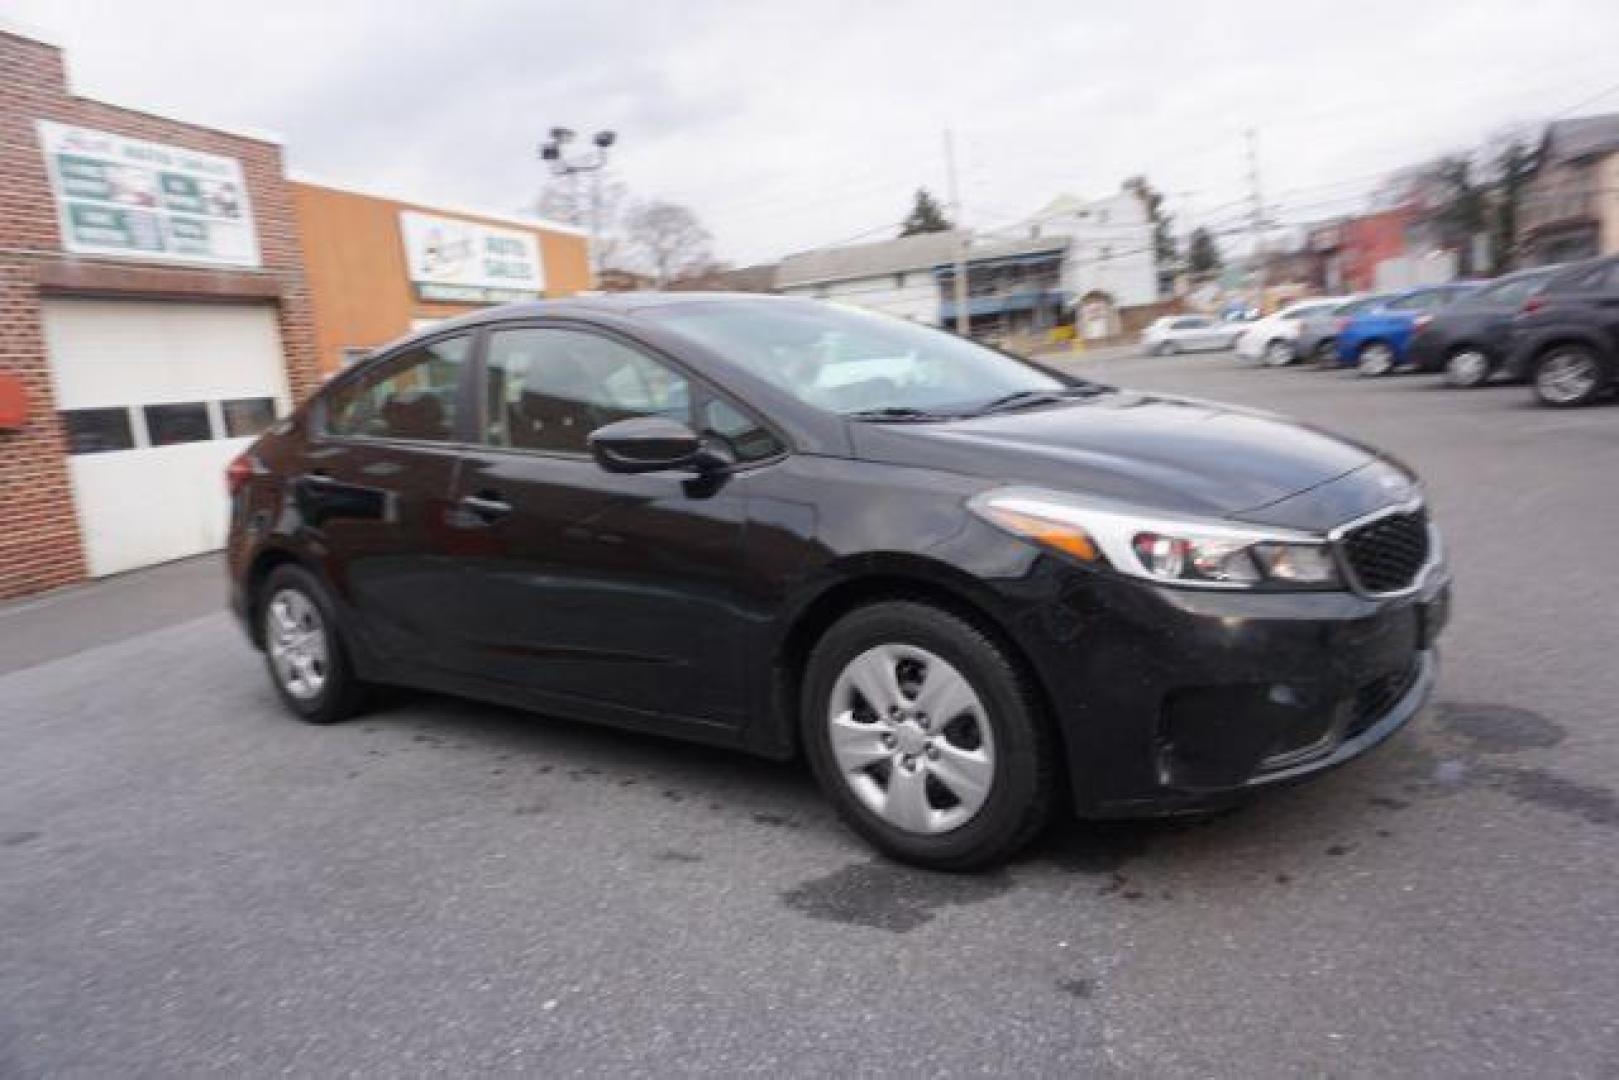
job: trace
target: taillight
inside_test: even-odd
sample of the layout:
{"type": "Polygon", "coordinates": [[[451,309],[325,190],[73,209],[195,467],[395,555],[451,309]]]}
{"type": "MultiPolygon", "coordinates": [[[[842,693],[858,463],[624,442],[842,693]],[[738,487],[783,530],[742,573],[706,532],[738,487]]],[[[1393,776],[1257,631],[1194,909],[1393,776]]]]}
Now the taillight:
{"type": "Polygon", "coordinates": [[[1336,319],[1335,331],[1339,333],[1343,332],[1348,326],[1351,321],[1350,317],[1340,317],[1336,319]]]}
{"type": "Polygon", "coordinates": [[[1546,305],[1546,299],[1542,296],[1532,296],[1526,299],[1519,313],[1520,317],[1531,315],[1540,310],[1546,305]]]}
{"type": "Polygon", "coordinates": [[[232,460],[227,467],[225,474],[228,491],[231,496],[235,496],[248,481],[258,470],[257,463],[250,453],[244,451],[232,460]]]}

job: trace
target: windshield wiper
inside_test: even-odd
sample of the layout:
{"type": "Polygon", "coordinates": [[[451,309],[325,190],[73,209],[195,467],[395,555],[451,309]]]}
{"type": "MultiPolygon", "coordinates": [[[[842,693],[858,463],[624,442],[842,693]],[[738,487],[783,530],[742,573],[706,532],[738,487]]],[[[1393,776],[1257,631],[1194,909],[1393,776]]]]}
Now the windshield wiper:
{"type": "Polygon", "coordinates": [[[887,406],[852,412],[844,414],[852,419],[878,421],[904,421],[937,420],[946,418],[943,414],[908,406],[887,406]]]}
{"type": "Polygon", "coordinates": [[[1094,396],[1103,392],[1103,388],[1093,385],[1082,385],[1052,389],[1015,391],[993,399],[972,410],[974,414],[981,415],[1011,410],[1034,405],[1059,403],[1072,398],[1094,396]]]}

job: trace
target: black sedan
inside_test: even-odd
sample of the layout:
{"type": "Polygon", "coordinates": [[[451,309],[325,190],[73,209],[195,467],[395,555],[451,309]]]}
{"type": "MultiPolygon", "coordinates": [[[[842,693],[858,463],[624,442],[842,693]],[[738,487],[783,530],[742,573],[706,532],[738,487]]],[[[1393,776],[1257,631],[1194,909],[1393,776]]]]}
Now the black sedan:
{"type": "Polygon", "coordinates": [[[1418,484],[1403,466],[1371,450],[1268,415],[1109,388],[1051,373],[937,330],[803,299],[660,295],[513,305],[442,324],[387,348],[339,376],[231,464],[233,604],[288,708],[310,722],[350,716],[376,683],[422,687],[785,758],[802,752],[847,822],[886,853],[927,866],[962,870],[1002,861],[1035,834],[1062,800],[1084,817],[1195,811],[1344,763],[1400,729],[1429,695],[1450,580],[1418,484]]]}
{"type": "Polygon", "coordinates": [[[1482,386],[1503,371],[1509,355],[1509,340],[1514,319],[1528,298],[1536,293],[1561,267],[1541,267],[1512,273],[1456,301],[1453,305],[1437,312],[1413,337],[1408,350],[1408,362],[1416,371],[1444,373],[1445,383],[1462,389],[1482,386]]]}

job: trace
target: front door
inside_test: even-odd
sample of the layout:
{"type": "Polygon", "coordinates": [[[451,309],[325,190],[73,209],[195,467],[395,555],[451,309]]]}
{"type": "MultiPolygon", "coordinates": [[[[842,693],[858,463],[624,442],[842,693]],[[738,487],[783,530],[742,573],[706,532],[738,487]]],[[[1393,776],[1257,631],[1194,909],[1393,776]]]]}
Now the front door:
{"type": "Polygon", "coordinates": [[[707,482],[682,473],[624,475],[605,472],[589,456],[586,436],[601,425],[632,416],[661,415],[691,424],[696,393],[693,384],[672,366],[629,342],[592,330],[555,324],[500,327],[487,335],[480,448],[468,451],[456,482],[453,522],[467,585],[455,609],[456,655],[477,675],[536,695],[736,726],[744,720],[740,648],[745,632],[739,593],[746,478],[707,482]]]}

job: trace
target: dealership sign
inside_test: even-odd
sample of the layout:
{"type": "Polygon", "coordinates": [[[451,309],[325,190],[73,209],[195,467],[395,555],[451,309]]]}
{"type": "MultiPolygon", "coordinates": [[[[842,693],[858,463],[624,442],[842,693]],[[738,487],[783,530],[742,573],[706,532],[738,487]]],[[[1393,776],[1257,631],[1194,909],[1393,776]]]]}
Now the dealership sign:
{"type": "Polygon", "coordinates": [[[542,259],[535,234],[491,227],[476,223],[407,211],[399,215],[409,275],[421,299],[452,302],[495,303],[538,298],[544,287],[542,259]]]}
{"type": "Polygon", "coordinates": [[[37,125],[57,206],[64,249],[79,254],[131,256],[155,260],[252,267],[261,263],[251,209],[240,163],[234,159],[42,120],[37,125]]]}

